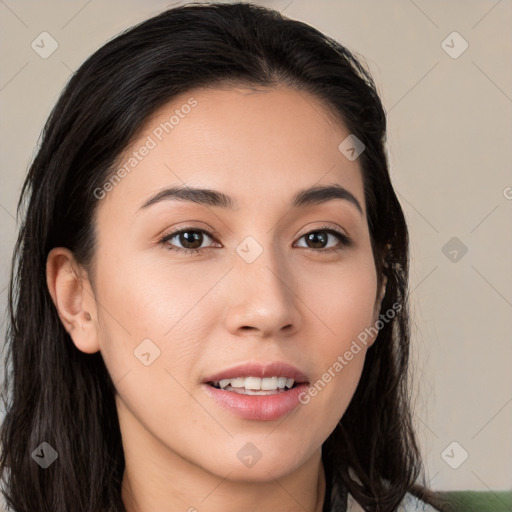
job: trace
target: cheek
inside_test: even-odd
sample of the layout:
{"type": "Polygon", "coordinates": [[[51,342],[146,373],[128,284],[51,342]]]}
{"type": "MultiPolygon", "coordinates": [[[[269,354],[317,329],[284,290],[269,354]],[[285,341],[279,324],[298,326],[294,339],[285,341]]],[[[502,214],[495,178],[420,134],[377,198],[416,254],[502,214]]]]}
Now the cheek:
{"type": "Polygon", "coordinates": [[[316,325],[326,337],[325,346],[329,347],[328,353],[334,350],[342,350],[366,328],[370,326],[373,319],[377,287],[376,273],[371,255],[362,254],[359,258],[348,259],[339,265],[333,265],[313,272],[308,272],[308,278],[302,283],[303,290],[302,295],[306,298],[306,302],[317,321],[316,325]]]}
{"type": "Polygon", "coordinates": [[[311,346],[303,348],[309,351],[318,371],[313,382],[304,398],[303,403],[315,404],[312,408],[324,415],[326,425],[335,425],[347,408],[358,385],[364,364],[366,352],[372,340],[367,331],[373,321],[377,280],[371,253],[369,258],[365,256],[359,259],[347,260],[346,264],[310,275],[303,285],[303,293],[312,309],[312,321],[308,329],[309,339],[315,340],[315,350],[311,352],[311,346]]]}
{"type": "Polygon", "coordinates": [[[98,262],[98,301],[101,305],[98,315],[101,323],[100,342],[102,356],[124,407],[129,409],[148,429],[153,428],[159,431],[176,420],[176,408],[184,418],[199,418],[204,412],[195,400],[191,400],[188,392],[190,373],[207,339],[214,313],[214,306],[207,296],[201,300],[218,279],[217,273],[187,272],[178,267],[172,268],[154,261],[150,262],[123,260],[106,257],[98,262]]]}
{"type": "Polygon", "coordinates": [[[200,271],[192,268],[191,264],[170,266],[164,259],[143,259],[115,258],[112,251],[104,251],[108,256],[98,258],[98,301],[101,305],[98,313],[100,320],[100,342],[102,354],[113,371],[131,368],[137,361],[134,352],[144,340],[150,339],[160,352],[154,364],[173,370],[195,360],[211,329],[211,323],[215,318],[215,306],[208,293],[223,274],[223,269],[202,267],[200,271]]]}

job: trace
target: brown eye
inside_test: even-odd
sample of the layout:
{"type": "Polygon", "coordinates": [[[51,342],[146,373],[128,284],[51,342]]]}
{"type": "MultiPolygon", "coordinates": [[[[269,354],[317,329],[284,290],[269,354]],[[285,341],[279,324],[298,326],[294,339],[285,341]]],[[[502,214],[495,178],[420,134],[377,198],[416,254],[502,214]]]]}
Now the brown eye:
{"type": "Polygon", "coordinates": [[[312,245],[312,248],[324,248],[328,241],[328,234],[324,231],[316,231],[305,235],[307,242],[312,245]]]}
{"type": "Polygon", "coordinates": [[[169,250],[188,253],[200,253],[206,247],[201,247],[205,240],[205,238],[213,240],[213,238],[206,230],[191,228],[184,228],[165,236],[160,242],[166,245],[169,250]],[[172,243],[169,242],[174,239],[176,240],[172,243]],[[183,247],[175,246],[177,244],[181,245],[183,247]]]}
{"type": "Polygon", "coordinates": [[[330,228],[322,228],[311,232],[310,232],[302,236],[301,239],[305,239],[307,244],[307,248],[313,250],[317,250],[320,252],[327,252],[340,250],[345,247],[351,245],[351,241],[347,236],[342,233],[330,228]],[[329,241],[329,235],[330,235],[338,240],[338,244],[330,247],[326,247],[329,241]]]}

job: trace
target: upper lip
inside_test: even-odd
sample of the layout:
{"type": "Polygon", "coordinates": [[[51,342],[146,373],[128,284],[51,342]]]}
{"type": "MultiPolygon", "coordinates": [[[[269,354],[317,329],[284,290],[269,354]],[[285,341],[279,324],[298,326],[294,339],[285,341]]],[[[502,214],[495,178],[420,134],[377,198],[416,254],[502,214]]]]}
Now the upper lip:
{"type": "Polygon", "coordinates": [[[229,379],[239,377],[258,377],[262,378],[274,376],[292,378],[297,383],[308,382],[307,376],[294,366],[287,363],[277,361],[275,362],[264,364],[256,362],[251,362],[234,366],[211,375],[203,379],[203,383],[217,382],[223,379],[229,379]]]}

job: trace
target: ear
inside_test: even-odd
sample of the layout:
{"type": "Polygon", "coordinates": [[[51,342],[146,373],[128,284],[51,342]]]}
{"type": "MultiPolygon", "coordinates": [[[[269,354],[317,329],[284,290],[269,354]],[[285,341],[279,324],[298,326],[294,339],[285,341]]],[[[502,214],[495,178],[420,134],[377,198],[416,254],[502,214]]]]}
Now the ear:
{"type": "Polygon", "coordinates": [[[382,302],[385,295],[387,286],[388,278],[386,274],[382,274],[382,280],[381,287],[377,296],[375,308],[376,308],[377,314],[379,314],[381,307],[382,302]]]}
{"type": "MultiPolygon", "coordinates": [[[[386,292],[387,283],[388,279],[386,275],[383,273],[381,286],[376,297],[372,321],[372,326],[376,326],[375,325],[379,319],[382,302],[386,292]]],[[[368,344],[369,347],[376,341],[377,335],[375,335],[368,344]]]]}
{"type": "Polygon", "coordinates": [[[46,266],[46,279],[50,294],[58,312],[59,317],[64,327],[71,337],[76,347],[81,351],[87,353],[94,353],[100,350],[97,333],[97,309],[94,294],[86,272],[78,265],[72,252],[65,248],[59,247],[51,250],[48,256],[46,266]]]}
{"type": "Polygon", "coordinates": [[[374,323],[376,323],[379,317],[381,307],[383,299],[385,295],[387,286],[388,279],[387,272],[389,270],[388,255],[392,247],[390,243],[387,243],[384,247],[384,253],[382,256],[383,260],[381,270],[382,274],[382,280],[380,288],[378,291],[374,308],[374,323]]]}

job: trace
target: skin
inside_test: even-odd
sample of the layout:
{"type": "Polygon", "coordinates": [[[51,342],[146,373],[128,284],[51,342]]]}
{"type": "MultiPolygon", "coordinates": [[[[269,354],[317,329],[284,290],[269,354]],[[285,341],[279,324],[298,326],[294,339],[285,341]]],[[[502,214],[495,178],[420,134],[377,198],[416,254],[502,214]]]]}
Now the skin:
{"type": "Polygon", "coordinates": [[[240,363],[282,360],[297,366],[314,383],[346,352],[357,335],[377,321],[380,302],[367,222],[361,170],[357,159],[350,162],[337,147],[350,134],[344,125],[334,120],[315,97],[284,86],[264,89],[228,88],[187,92],[161,108],[145,125],[120,162],[144,144],[149,134],[192,96],[198,103],[98,204],[95,228],[98,242],[91,275],[78,265],[66,248],[53,248],[47,260],[48,287],[64,324],[77,348],[86,353],[101,352],[118,393],[116,400],[126,461],[122,493],[128,512],[176,511],[222,512],[280,510],[321,512],[325,494],[325,477],[321,459],[322,445],[346,410],[358,384],[371,338],[358,354],[311,400],[277,421],[253,421],[240,418],[217,405],[201,388],[202,378],[240,363]],[[171,185],[183,185],[215,189],[233,197],[239,208],[232,210],[179,201],[162,201],[140,211],[141,205],[155,193],[171,185]],[[334,199],[319,205],[290,209],[291,196],[305,187],[335,183],[345,187],[359,200],[363,213],[347,200],[334,199]],[[192,256],[172,251],[167,247],[188,247],[179,235],[162,244],[161,237],[184,227],[208,231],[194,247],[207,248],[202,254],[192,256]],[[325,250],[341,243],[331,234],[323,244],[314,245],[303,236],[327,225],[346,234],[354,243],[326,254],[325,250]],[[159,348],[161,354],[147,367],[134,356],[134,349],[147,337],[159,348]],[[250,265],[234,250],[248,236],[253,236],[264,252],[250,265]],[[263,455],[253,467],[243,465],[236,453],[250,441],[263,455]]]}

